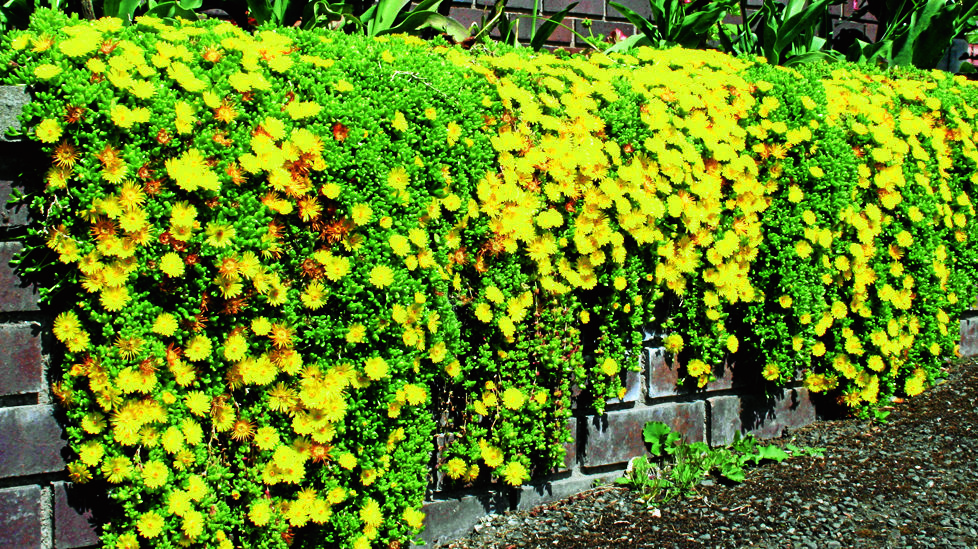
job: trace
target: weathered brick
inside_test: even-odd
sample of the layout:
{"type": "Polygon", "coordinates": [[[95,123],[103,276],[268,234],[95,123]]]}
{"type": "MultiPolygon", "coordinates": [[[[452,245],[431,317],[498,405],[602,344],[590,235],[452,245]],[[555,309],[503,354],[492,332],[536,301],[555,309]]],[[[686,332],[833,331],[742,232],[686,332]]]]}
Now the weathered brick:
{"type": "Polygon", "coordinates": [[[960,344],[959,351],[962,356],[973,356],[978,355],[978,317],[964,318],[960,322],[960,344]]]}
{"type": "Polygon", "coordinates": [[[11,477],[50,472],[60,471],[65,467],[61,454],[66,442],[62,437],[62,429],[54,417],[54,407],[49,405],[33,405],[31,406],[20,406],[0,409],[0,432],[3,436],[0,440],[0,478],[11,477]]]}
{"type": "Polygon", "coordinates": [[[685,403],[671,403],[606,413],[602,416],[590,416],[581,420],[586,422],[586,437],[583,443],[583,455],[582,464],[586,467],[593,467],[623,463],[634,457],[645,454],[647,450],[642,434],[645,424],[650,421],[657,421],[665,423],[675,430],[685,435],[689,441],[705,441],[705,406],[703,401],[685,403]]]}
{"type": "MultiPolygon", "coordinates": [[[[664,348],[646,348],[644,360],[646,366],[647,396],[651,399],[687,394],[700,389],[688,379],[685,386],[679,386],[678,382],[684,375],[684,369],[677,357],[672,357],[672,361],[667,361],[669,355],[664,348]]],[[[735,375],[736,363],[728,359],[722,364],[714,367],[715,380],[708,383],[702,390],[707,392],[727,390],[737,386],[743,385],[743,380],[737,380],[735,375]]]]}
{"type": "Polygon", "coordinates": [[[43,366],[41,354],[40,335],[37,326],[27,323],[16,323],[18,324],[0,325],[0,395],[8,395],[40,392],[43,388],[43,366]]]}
{"type": "Polygon", "coordinates": [[[625,391],[621,399],[617,398],[607,399],[607,404],[611,405],[632,403],[638,401],[641,396],[642,385],[640,372],[632,371],[625,372],[625,379],[623,386],[625,391]]]}
{"type": "Polygon", "coordinates": [[[540,505],[569,497],[587,490],[598,484],[607,483],[620,476],[619,472],[604,473],[581,477],[575,477],[549,481],[537,484],[523,486],[520,491],[519,499],[516,506],[516,510],[527,510],[540,505]]]}
{"type": "Polygon", "coordinates": [[[577,463],[577,448],[578,444],[577,437],[577,418],[571,417],[566,423],[568,431],[569,431],[573,438],[571,441],[564,444],[565,454],[564,467],[557,469],[562,472],[570,470],[577,463]]]}
{"type": "Polygon", "coordinates": [[[645,354],[644,361],[646,369],[647,391],[647,396],[651,399],[663,397],[674,396],[680,393],[680,389],[677,385],[680,375],[680,365],[677,359],[667,360],[668,354],[663,347],[657,348],[647,348],[643,350],[645,354]]]}
{"type": "Polygon", "coordinates": [[[23,107],[30,99],[25,87],[21,86],[0,86],[0,142],[6,142],[11,140],[5,137],[6,133],[9,128],[20,129],[19,117],[23,107]]]}
{"type": "Polygon", "coordinates": [[[504,494],[496,492],[491,492],[482,495],[474,496],[469,496],[453,499],[432,501],[425,504],[423,510],[426,515],[424,521],[424,530],[421,536],[429,547],[444,542],[460,538],[470,533],[473,527],[481,517],[494,513],[501,513],[509,510],[509,498],[504,494]]]}
{"type": "Polygon", "coordinates": [[[714,446],[723,446],[733,441],[735,433],[748,433],[760,438],[773,438],[781,436],[785,429],[796,429],[816,421],[816,410],[810,399],[808,390],[804,388],[782,389],[781,394],[771,399],[764,399],[754,395],[732,396],[720,396],[707,399],[710,411],[710,444],[714,446]]]}
{"type": "Polygon", "coordinates": [[[42,539],[41,490],[39,486],[34,485],[0,489],[0,546],[5,548],[30,549],[41,547],[42,539]]]}
{"type": "Polygon", "coordinates": [[[84,488],[63,482],[57,482],[53,484],[54,502],[54,540],[56,549],[72,549],[97,545],[99,541],[99,537],[92,523],[93,509],[97,507],[97,499],[93,499],[93,495],[84,491],[84,488]]]}
{"type": "Polygon", "coordinates": [[[10,263],[14,256],[24,249],[20,242],[0,242],[0,312],[34,311],[38,309],[38,295],[35,287],[25,284],[20,278],[10,263]]]}
{"type": "Polygon", "coordinates": [[[714,367],[715,380],[708,383],[704,388],[707,392],[727,390],[743,383],[736,382],[735,375],[736,363],[731,361],[728,356],[722,365],[714,367]]]}

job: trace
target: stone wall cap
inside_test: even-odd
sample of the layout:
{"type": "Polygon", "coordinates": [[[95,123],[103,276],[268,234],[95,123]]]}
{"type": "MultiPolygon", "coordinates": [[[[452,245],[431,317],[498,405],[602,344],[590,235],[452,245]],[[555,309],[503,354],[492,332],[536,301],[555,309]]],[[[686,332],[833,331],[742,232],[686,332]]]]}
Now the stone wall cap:
{"type": "Polygon", "coordinates": [[[30,101],[30,96],[27,91],[25,86],[0,86],[0,142],[17,142],[22,140],[19,138],[10,138],[6,136],[8,129],[20,130],[21,127],[19,118],[23,107],[30,101]]]}

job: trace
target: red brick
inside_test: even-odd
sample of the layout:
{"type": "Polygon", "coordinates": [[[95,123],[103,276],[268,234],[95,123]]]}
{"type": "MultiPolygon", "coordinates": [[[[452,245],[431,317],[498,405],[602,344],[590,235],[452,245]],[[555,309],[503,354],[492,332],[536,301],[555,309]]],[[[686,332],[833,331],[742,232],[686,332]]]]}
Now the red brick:
{"type": "MultiPolygon", "coordinates": [[[[567,15],[572,16],[601,17],[605,15],[605,9],[608,2],[596,0],[577,0],[577,4],[567,15]]],[[[543,12],[549,14],[559,12],[575,1],[573,0],[543,0],[543,12]]]]}
{"type": "Polygon", "coordinates": [[[41,392],[43,388],[43,368],[39,329],[36,325],[25,323],[0,325],[0,396],[9,395],[41,392]]]}
{"type": "Polygon", "coordinates": [[[62,435],[63,430],[54,417],[54,407],[49,405],[33,405],[0,408],[0,433],[4,434],[0,440],[0,478],[23,476],[34,474],[60,471],[64,469],[64,464],[61,454],[66,445],[62,435]]]}
{"type": "MultiPolygon", "coordinates": [[[[647,19],[651,19],[652,13],[649,0],[620,0],[618,3],[625,7],[630,9],[643,17],[647,19]]],[[[623,18],[625,17],[612,6],[608,6],[607,13],[608,18],[623,18]]]]}
{"type": "Polygon", "coordinates": [[[477,24],[481,23],[483,19],[489,12],[485,10],[480,10],[468,8],[452,7],[449,13],[449,16],[454,19],[467,29],[471,29],[472,24],[477,24]]]}
{"type": "Polygon", "coordinates": [[[57,482],[53,484],[54,502],[54,540],[56,549],[72,549],[97,545],[100,540],[92,521],[93,513],[92,509],[97,507],[98,496],[86,493],[85,488],[62,482],[57,482]]]}
{"type": "Polygon", "coordinates": [[[15,549],[30,549],[42,547],[41,510],[41,491],[38,485],[0,489],[0,547],[15,549]]]}

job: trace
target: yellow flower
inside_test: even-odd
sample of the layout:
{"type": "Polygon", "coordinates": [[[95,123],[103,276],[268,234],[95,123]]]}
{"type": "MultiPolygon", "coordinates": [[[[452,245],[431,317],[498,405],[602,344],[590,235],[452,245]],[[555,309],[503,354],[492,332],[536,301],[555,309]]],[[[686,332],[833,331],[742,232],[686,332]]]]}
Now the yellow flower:
{"type": "Polygon", "coordinates": [[[763,368],[762,372],[762,376],[766,379],[770,381],[775,381],[779,379],[781,375],[780,368],[777,364],[769,363],[763,368]]]}
{"type": "Polygon", "coordinates": [[[251,328],[254,333],[259,336],[263,336],[267,334],[271,331],[272,327],[272,323],[268,319],[264,317],[259,317],[252,320],[251,324],[251,328]]]}
{"type": "Polygon", "coordinates": [[[225,341],[223,352],[225,358],[230,361],[238,361],[243,359],[248,349],[248,344],[247,340],[241,332],[233,332],[225,341]]]}
{"type": "Polygon", "coordinates": [[[809,242],[805,240],[801,240],[796,243],[795,247],[795,251],[798,256],[804,259],[809,257],[812,253],[813,249],[809,242]]]}
{"type": "Polygon", "coordinates": [[[454,146],[458,141],[462,134],[462,130],[460,126],[453,121],[446,124],[446,139],[450,146],[454,146]]]}
{"type": "Polygon", "coordinates": [[[144,484],[150,488],[158,488],[162,486],[168,481],[169,471],[164,463],[155,460],[151,460],[144,463],[141,474],[144,484]]]}
{"type": "Polygon", "coordinates": [[[53,332],[57,339],[63,343],[68,341],[78,334],[84,332],[81,328],[81,324],[76,314],[72,311],[67,311],[58,315],[54,321],[53,332]]]}
{"type": "Polygon", "coordinates": [[[117,456],[105,459],[100,470],[108,482],[118,484],[129,478],[132,472],[132,465],[129,459],[125,456],[117,456]]]}
{"type": "Polygon", "coordinates": [[[779,299],[779,304],[784,308],[790,308],[793,302],[792,296],[788,295],[782,295],[779,299]]]}
{"type": "Polygon", "coordinates": [[[97,465],[101,460],[105,451],[101,443],[94,441],[90,441],[81,445],[79,449],[79,460],[86,465],[91,466],[97,465]]]}
{"type": "Polygon", "coordinates": [[[157,537],[162,531],[165,524],[163,517],[154,511],[150,511],[141,515],[137,522],[137,528],[141,536],[150,539],[157,537]]]}
{"type": "Polygon", "coordinates": [[[39,141],[46,143],[53,143],[58,141],[62,135],[62,129],[58,122],[51,119],[43,119],[35,129],[35,134],[39,141]]]}
{"type": "Polygon", "coordinates": [[[364,368],[364,372],[369,379],[374,380],[380,380],[388,374],[389,367],[385,360],[379,357],[372,357],[367,359],[364,368]]]}
{"type": "Polygon", "coordinates": [[[489,467],[494,468],[500,466],[503,462],[503,456],[502,451],[498,448],[490,445],[483,440],[480,440],[480,453],[482,458],[489,467]]]}
{"type": "Polygon", "coordinates": [[[338,457],[337,462],[342,468],[349,470],[353,469],[357,464],[357,460],[353,453],[345,452],[338,457]]]}
{"type": "Polygon", "coordinates": [[[813,356],[820,357],[825,355],[826,349],[824,343],[819,341],[820,342],[816,342],[811,351],[813,356]]]}
{"type": "Polygon", "coordinates": [[[183,276],[185,269],[185,264],[182,258],[175,252],[168,252],[160,259],[159,266],[161,271],[169,277],[174,278],[183,276]]]}
{"type": "Polygon", "coordinates": [[[359,203],[354,205],[351,211],[351,218],[356,225],[361,226],[369,223],[373,215],[373,212],[369,204],[359,203]]]}
{"type": "Polygon", "coordinates": [[[195,148],[191,148],[177,158],[171,158],[164,161],[167,174],[171,177],[178,187],[186,191],[194,191],[200,188],[205,190],[216,191],[220,188],[220,181],[215,173],[210,169],[203,154],[195,148]]]}
{"type": "Polygon", "coordinates": [[[703,361],[698,359],[693,359],[688,363],[687,368],[689,375],[693,377],[697,377],[704,376],[711,373],[711,367],[703,361]]]}
{"type": "Polygon", "coordinates": [[[208,223],[205,230],[207,237],[206,243],[216,248],[223,248],[227,246],[232,242],[236,235],[236,231],[233,225],[212,223],[208,223]]]}
{"type": "Polygon", "coordinates": [[[100,295],[100,301],[102,305],[106,310],[114,312],[119,311],[130,301],[130,296],[127,288],[123,287],[105,288],[100,295]]]}
{"type": "Polygon", "coordinates": [[[116,543],[113,549],[139,549],[140,543],[139,545],[138,537],[133,533],[129,532],[121,535],[117,538],[116,543]]]}
{"type": "Polygon", "coordinates": [[[427,401],[427,393],[424,388],[413,384],[406,384],[403,388],[404,396],[403,400],[412,405],[418,405],[427,401]]]}
{"type": "Polygon", "coordinates": [[[465,462],[459,458],[453,458],[446,463],[445,467],[445,471],[448,476],[453,479],[458,479],[465,475],[468,468],[465,462]]]}
{"type": "Polygon", "coordinates": [[[53,78],[62,72],[61,68],[55,65],[49,64],[43,64],[36,67],[33,74],[40,79],[47,80],[53,78]]]}
{"type": "Polygon", "coordinates": [[[391,122],[392,127],[396,130],[400,132],[405,132],[408,128],[408,124],[403,114],[399,111],[397,111],[394,116],[391,122]]]}
{"type": "Polygon", "coordinates": [[[726,346],[729,352],[734,353],[738,352],[739,345],[739,341],[736,336],[731,334],[728,337],[726,341],[726,346]]]}
{"type": "Polygon", "coordinates": [[[270,450],[276,447],[280,442],[280,438],[277,431],[272,427],[264,426],[257,429],[254,438],[255,445],[261,450],[270,450]]]}
{"type": "Polygon", "coordinates": [[[518,410],[523,407],[523,406],[526,401],[526,397],[524,393],[514,387],[510,387],[503,392],[502,399],[504,406],[512,410],[518,410]]]}
{"type": "Polygon", "coordinates": [[[376,287],[383,288],[390,286],[394,281],[394,271],[389,267],[385,265],[379,265],[372,269],[369,276],[370,283],[376,287]]]}
{"type": "Polygon", "coordinates": [[[352,344],[361,343],[365,340],[366,336],[366,328],[361,324],[355,324],[350,326],[346,336],[346,341],[352,344]]]}
{"type": "Polygon", "coordinates": [[[616,361],[610,357],[605,359],[602,363],[600,367],[602,371],[605,375],[612,376],[617,375],[620,369],[620,368],[616,361]]]}
{"type": "Polygon", "coordinates": [[[210,356],[212,349],[210,340],[206,337],[202,335],[197,335],[190,339],[185,348],[185,355],[189,361],[194,362],[202,361],[203,360],[210,356]]]}
{"type": "Polygon", "coordinates": [[[674,354],[679,352],[683,349],[684,345],[683,337],[679,334],[674,333],[665,337],[663,342],[665,349],[669,352],[674,354]]]}
{"type": "Polygon", "coordinates": [[[521,486],[529,477],[529,473],[526,468],[521,463],[514,461],[510,461],[502,470],[502,475],[506,482],[512,486],[521,486]]]}
{"type": "Polygon", "coordinates": [[[405,522],[412,528],[416,530],[421,528],[425,517],[425,513],[410,506],[403,511],[402,516],[405,522]]]}
{"type": "Polygon", "coordinates": [[[251,505],[248,515],[249,519],[257,526],[266,526],[272,517],[272,511],[269,499],[261,499],[251,505]]]}
{"type": "Polygon", "coordinates": [[[195,415],[199,416],[203,416],[209,412],[211,408],[211,401],[209,396],[202,392],[198,391],[191,391],[186,394],[184,401],[189,410],[195,415]]]}
{"type": "Polygon", "coordinates": [[[482,302],[477,305],[474,312],[477,319],[484,323],[490,323],[493,319],[493,315],[491,307],[488,303],[482,302]]]}
{"type": "Polygon", "coordinates": [[[366,503],[360,508],[359,515],[361,519],[368,527],[377,528],[383,523],[383,516],[379,504],[373,498],[367,498],[366,503]]]}

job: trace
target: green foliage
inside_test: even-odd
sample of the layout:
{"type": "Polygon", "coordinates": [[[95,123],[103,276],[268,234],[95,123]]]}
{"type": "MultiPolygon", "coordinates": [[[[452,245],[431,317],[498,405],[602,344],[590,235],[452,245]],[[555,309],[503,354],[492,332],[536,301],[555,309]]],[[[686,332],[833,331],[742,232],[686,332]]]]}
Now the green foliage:
{"type": "Polygon", "coordinates": [[[677,46],[688,48],[702,48],[709,37],[710,29],[719,24],[735,4],[737,0],[695,0],[689,3],[679,0],[650,0],[649,4],[652,12],[651,22],[625,5],[610,1],[608,5],[619,12],[642,32],[608,48],[608,52],[623,51],[633,47],[646,46],[660,47],[677,46]]]}
{"type": "Polygon", "coordinates": [[[739,55],[745,54],[762,56],[771,64],[788,66],[804,62],[840,60],[843,56],[830,50],[830,44],[827,38],[831,36],[828,17],[828,8],[836,0],[788,0],[784,2],[765,0],[761,8],[748,15],[745,1],[740,3],[741,25],[720,24],[719,29],[719,38],[724,50],[739,55]]]}
{"type": "Polygon", "coordinates": [[[506,12],[507,0],[497,0],[491,13],[487,16],[483,16],[482,21],[470,30],[472,41],[481,42],[489,39],[491,33],[495,30],[499,33],[498,42],[514,47],[520,47],[520,24],[525,21],[529,23],[528,39],[525,44],[534,51],[539,51],[544,48],[545,43],[557,29],[563,27],[583,38],[572,28],[562,24],[563,19],[577,6],[578,2],[573,2],[553,15],[545,19],[538,15],[541,9],[540,0],[535,0],[531,15],[521,15],[506,12]],[[536,23],[543,19],[539,25],[536,23]]]}
{"type": "Polygon", "coordinates": [[[786,445],[786,451],[775,445],[759,445],[752,435],[742,436],[737,432],[733,443],[727,447],[711,448],[704,442],[687,442],[683,436],[662,422],[648,422],[643,430],[644,439],[649,445],[651,457],[641,456],[631,461],[625,475],[616,480],[617,484],[624,485],[638,492],[640,498],[652,504],[658,501],[668,501],[678,496],[687,496],[695,493],[697,487],[703,480],[712,475],[736,484],[745,480],[745,466],[749,463],[756,465],[766,461],[780,462],[797,455],[822,457],[824,450],[816,448],[799,448],[792,445],[786,445]]]}
{"type": "Polygon", "coordinates": [[[955,38],[970,28],[974,28],[973,20],[978,4],[973,0],[958,2],[947,2],[943,0],[910,0],[888,1],[872,0],[867,3],[865,11],[873,15],[878,25],[878,38],[874,41],[856,39],[848,52],[848,59],[854,62],[931,69],[935,68],[955,38]]]}

